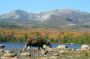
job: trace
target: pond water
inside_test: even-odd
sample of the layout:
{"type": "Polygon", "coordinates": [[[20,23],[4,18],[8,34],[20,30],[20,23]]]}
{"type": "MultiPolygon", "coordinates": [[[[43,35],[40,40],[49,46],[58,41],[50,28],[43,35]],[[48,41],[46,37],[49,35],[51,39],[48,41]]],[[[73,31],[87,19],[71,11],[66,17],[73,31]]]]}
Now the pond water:
{"type": "MultiPolygon", "coordinates": [[[[18,49],[16,48],[20,49],[18,48],[23,48],[25,44],[26,43],[14,43],[6,42],[8,43],[4,42],[6,43],[0,43],[0,45],[4,45],[6,47],[4,48],[11,49],[15,49],[13,48],[18,49]]],[[[81,45],[79,44],[63,44],[66,45],[70,48],[72,48],[76,49],[81,47],[81,45]]],[[[51,47],[54,48],[58,46],[59,44],[51,44],[51,47]]],[[[60,44],[60,45],[61,45],[62,44],[60,44]]]]}

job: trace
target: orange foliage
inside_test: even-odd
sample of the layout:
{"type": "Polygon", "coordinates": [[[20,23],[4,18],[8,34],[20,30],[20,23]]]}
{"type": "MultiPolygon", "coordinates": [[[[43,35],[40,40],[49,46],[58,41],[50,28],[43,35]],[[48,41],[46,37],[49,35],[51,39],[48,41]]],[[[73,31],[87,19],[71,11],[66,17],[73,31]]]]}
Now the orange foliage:
{"type": "MultiPolygon", "coordinates": [[[[41,35],[43,37],[47,36],[46,35],[50,38],[57,39],[63,38],[63,36],[68,36],[75,37],[79,37],[85,34],[83,33],[85,32],[80,32],[66,31],[63,32],[59,31],[46,31],[42,30],[44,31],[38,31],[41,35]]],[[[0,34],[2,34],[2,32],[5,36],[14,35],[17,39],[22,37],[26,34],[25,33],[29,36],[27,37],[34,36],[37,31],[29,30],[25,30],[11,29],[0,29],[0,34]]],[[[87,34],[90,35],[90,33],[87,34]]]]}

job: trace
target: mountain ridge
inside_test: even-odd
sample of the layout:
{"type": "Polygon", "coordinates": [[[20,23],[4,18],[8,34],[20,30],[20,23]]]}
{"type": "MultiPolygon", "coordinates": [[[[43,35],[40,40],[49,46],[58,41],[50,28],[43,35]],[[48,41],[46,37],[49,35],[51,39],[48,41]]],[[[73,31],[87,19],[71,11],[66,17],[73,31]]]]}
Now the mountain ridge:
{"type": "MultiPolygon", "coordinates": [[[[0,15],[0,24],[3,23],[7,23],[8,24],[9,22],[10,25],[14,25],[27,28],[36,27],[46,27],[50,28],[48,27],[56,28],[71,27],[77,27],[81,26],[79,27],[84,26],[90,26],[90,13],[84,12],[79,10],[69,9],[54,9],[56,10],[52,10],[50,11],[37,13],[29,12],[22,10],[15,10],[5,14],[0,15]]],[[[6,25],[4,24],[4,26],[8,26],[6,25]]],[[[1,28],[1,24],[0,26],[1,28]]]]}

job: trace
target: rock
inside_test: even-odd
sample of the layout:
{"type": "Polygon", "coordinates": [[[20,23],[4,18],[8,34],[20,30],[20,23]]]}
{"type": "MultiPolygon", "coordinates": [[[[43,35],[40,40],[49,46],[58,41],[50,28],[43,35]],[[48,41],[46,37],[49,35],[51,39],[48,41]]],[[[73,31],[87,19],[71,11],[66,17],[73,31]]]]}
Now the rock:
{"type": "Polygon", "coordinates": [[[58,59],[58,56],[52,56],[48,59],[58,59]]]}
{"type": "Polygon", "coordinates": [[[32,55],[28,52],[24,52],[19,55],[23,56],[30,56],[32,55]]]}
{"type": "Polygon", "coordinates": [[[35,59],[47,59],[47,57],[38,57],[35,59]]]}
{"type": "Polygon", "coordinates": [[[76,49],[76,51],[82,51],[82,49],[76,49]]]}
{"type": "Polygon", "coordinates": [[[70,43],[72,45],[75,43],[70,43]]]}
{"type": "Polygon", "coordinates": [[[65,50],[60,50],[60,53],[63,54],[65,53],[65,50]]]}
{"type": "Polygon", "coordinates": [[[67,51],[74,51],[76,49],[71,48],[73,49],[69,48],[64,49],[67,51]]]}
{"type": "Polygon", "coordinates": [[[81,48],[83,50],[89,50],[89,46],[87,45],[82,45],[81,48]]]}
{"type": "Polygon", "coordinates": [[[0,49],[0,52],[4,52],[4,49],[0,49]]]}
{"type": "Polygon", "coordinates": [[[45,48],[45,50],[49,51],[53,51],[53,49],[48,46],[44,45],[43,44],[43,48],[45,48]]]}
{"type": "Polygon", "coordinates": [[[41,52],[43,53],[40,54],[46,54],[50,52],[53,52],[54,51],[53,48],[48,47],[50,46],[43,45],[43,48],[46,50],[41,52]]]}
{"type": "Polygon", "coordinates": [[[19,59],[16,57],[6,57],[2,56],[1,59],[19,59]]]}
{"type": "Polygon", "coordinates": [[[2,55],[4,56],[1,56],[1,59],[17,59],[17,57],[16,53],[13,53],[7,52],[2,55]]]}
{"type": "Polygon", "coordinates": [[[59,55],[60,54],[54,53],[53,55],[48,58],[51,59],[58,59],[59,55]]]}
{"type": "Polygon", "coordinates": [[[43,48],[47,48],[45,49],[51,48],[49,46],[45,45],[43,45],[43,48]]]}
{"type": "Polygon", "coordinates": [[[59,45],[55,48],[60,49],[64,49],[69,47],[66,45],[59,45]]]}
{"type": "Polygon", "coordinates": [[[5,57],[15,57],[16,55],[16,53],[6,53],[2,56],[5,57]]]}
{"type": "Polygon", "coordinates": [[[71,51],[76,51],[76,49],[71,49],[71,51]]]}
{"type": "Polygon", "coordinates": [[[2,49],[6,47],[4,45],[0,45],[0,49],[2,49]]]}
{"type": "Polygon", "coordinates": [[[13,53],[13,51],[8,50],[4,50],[4,53],[13,53]]]}
{"type": "Polygon", "coordinates": [[[54,52],[54,49],[53,48],[49,48],[48,51],[50,52],[54,52]]]}
{"type": "Polygon", "coordinates": [[[54,54],[52,55],[54,56],[58,56],[60,55],[56,53],[54,54]]]}

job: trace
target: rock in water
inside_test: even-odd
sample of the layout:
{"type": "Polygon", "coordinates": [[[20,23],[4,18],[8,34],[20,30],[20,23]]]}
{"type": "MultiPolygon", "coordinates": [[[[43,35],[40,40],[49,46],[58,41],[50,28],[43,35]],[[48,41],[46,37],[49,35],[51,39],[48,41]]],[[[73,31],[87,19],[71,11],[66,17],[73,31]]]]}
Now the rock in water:
{"type": "Polygon", "coordinates": [[[0,45],[0,49],[2,49],[6,47],[4,45],[0,45]]]}
{"type": "Polygon", "coordinates": [[[59,45],[55,48],[60,49],[64,49],[69,47],[66,45],[59,45]]]}

